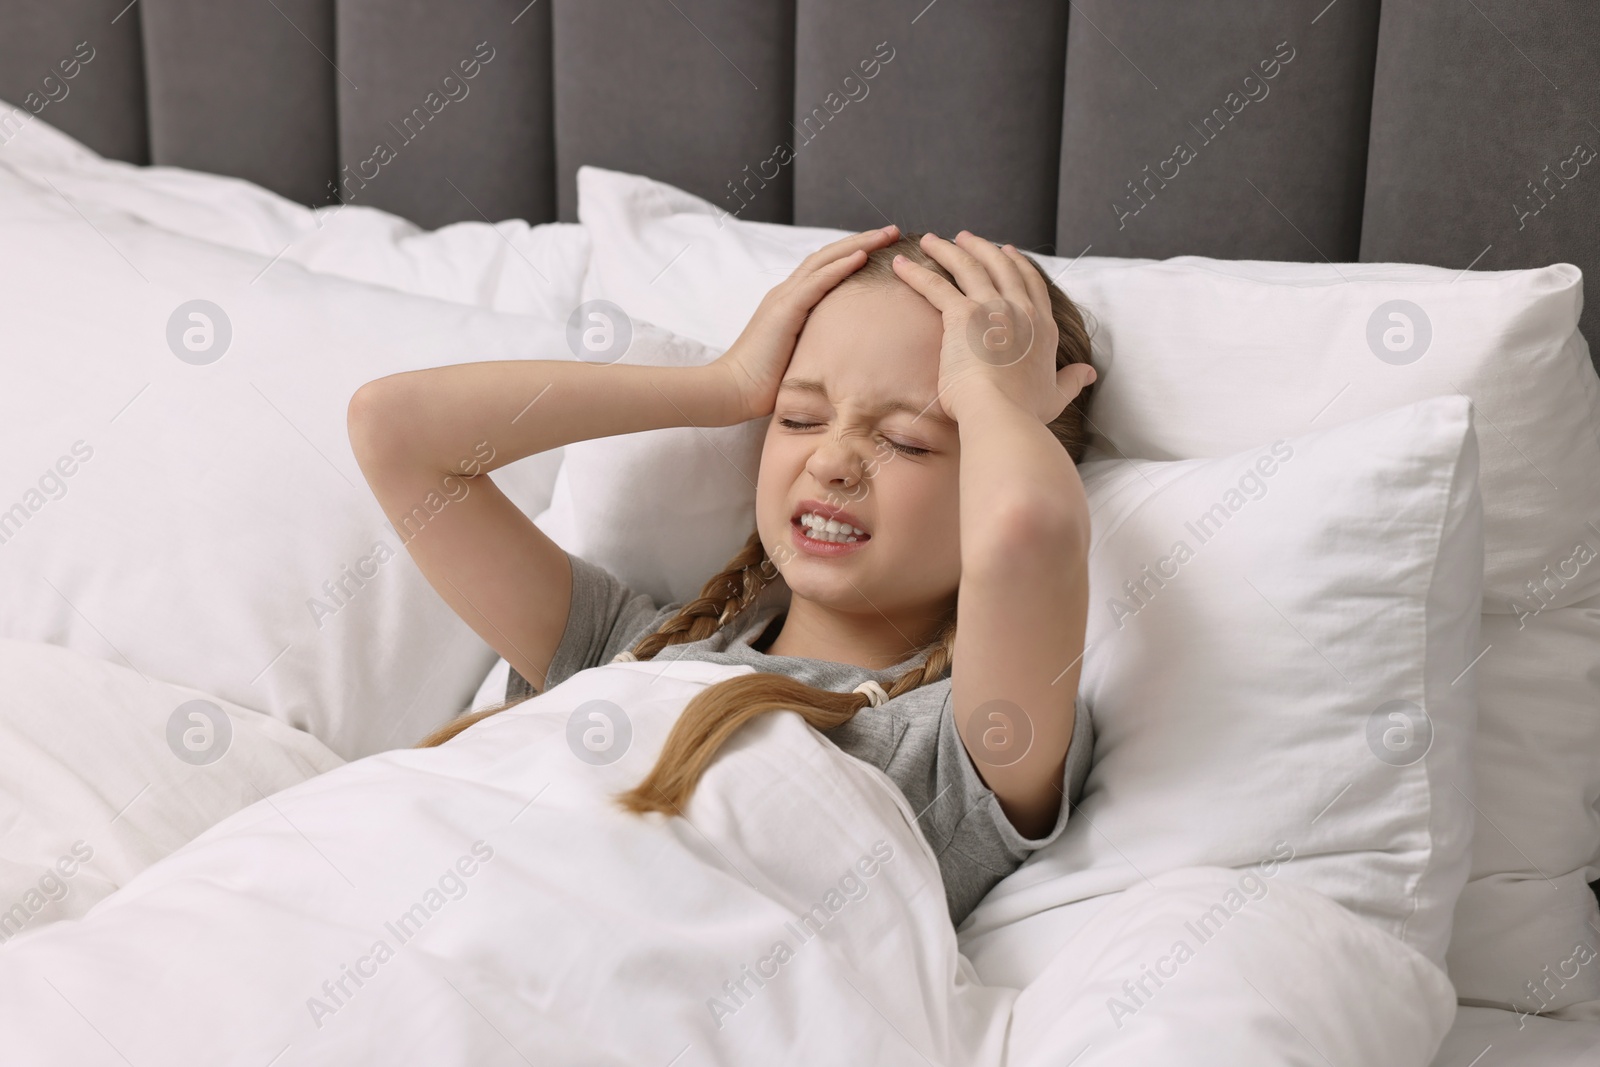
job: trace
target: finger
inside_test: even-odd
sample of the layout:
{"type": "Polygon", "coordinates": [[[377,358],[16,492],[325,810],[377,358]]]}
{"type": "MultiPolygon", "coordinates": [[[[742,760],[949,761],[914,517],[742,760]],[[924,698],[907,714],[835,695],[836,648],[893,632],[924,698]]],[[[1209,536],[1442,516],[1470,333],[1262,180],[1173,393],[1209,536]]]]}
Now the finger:
{"type": "Polygon", "coordinates": [[[1051,303],[1046,279],[1032,261],[1012,245],[1006,244],[1001,251],[1016,262],[1018,269],[1021,273],[1034,307],[1043,315],[1052,316],[1051,303]]]}
{"type": "MultiPolygon", "coordinates": [[[[850,235],[828,244],[808,255],[777,288],[784,291],[782,295],[804,282],[814,279],[819,271],[832,264],[836,264],[857,252],[861,252],[865,255],[900,238],[900,232],[893,223],[886,227],[850,235]]],[[[820,299],[820,292],[812,300],[820,299]]]]}
{"type": "Polygon", "coordinates": [[[969,253],[955,244],[932,233],[926,233],[921,240],[921,247],[927,254],[951,272],[963,292],[972,299],[980,303],[996,299],[1000,297],[993,280],[983,265],[969,253]]]}
{"type": "Polygon", "coordinates": [[[809,311],[833,288],[847,276],[861,267],[867,261],[868,255],[866,249],[858,248],[848,252],[841,257],[803,273],[799,268],[787,282],[788,288],[778,296],[793,309],[803,312],[809,311]]]}
{"type": "Polygon", "coordinates": [[[1024,310],[1030,309],[1031,297],[1024,278],[1014,261],[1004,253],[995,244],[964,229],[956,235],[955,244],[981,263],[1001,297],[1024,310]]]}
{"type": "Polygon", "coordinates": [[[870,251],[900,238],[900,231],[892,222],[887,226],[850,235],[829,243],[816,250],[802,260],[800,268],[808,272],[859,249],[870,251]]]}
{"type": "Polygon", "coordinates": [[[969,298],[951,283],[930,269],[914,262],[902,255],[895,255],[892,265],[898,277],[927,299],[940,313],[958,310],[969,298]]]}

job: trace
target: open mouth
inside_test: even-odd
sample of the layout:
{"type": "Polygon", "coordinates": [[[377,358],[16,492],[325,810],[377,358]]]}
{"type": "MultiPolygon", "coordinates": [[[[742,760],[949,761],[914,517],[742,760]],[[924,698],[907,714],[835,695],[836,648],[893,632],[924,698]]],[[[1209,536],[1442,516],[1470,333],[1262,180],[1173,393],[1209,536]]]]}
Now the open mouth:
{"type": "Polygon", "coordinates": [[[817,544],[836,544],[841,545],[862,543],[870,539],[871,535],[854,524],[836,519],[824,518],[820,513],[807,511],[796,516],[791,522],[799,536],[817,544]]]}

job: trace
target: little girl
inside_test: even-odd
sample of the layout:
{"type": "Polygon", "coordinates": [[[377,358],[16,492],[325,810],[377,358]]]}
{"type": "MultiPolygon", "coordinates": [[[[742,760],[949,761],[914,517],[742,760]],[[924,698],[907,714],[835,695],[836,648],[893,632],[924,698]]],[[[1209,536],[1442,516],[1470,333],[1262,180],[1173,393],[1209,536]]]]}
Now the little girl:
{"type": "Polygon", "coordinates": [[[432,586],[513,668],[505,703],[455,719],[418,744],[428,748],[517,703],[582,671],[608,662],[668,657],[753,666],[757,672],[709,686],[685,706],[648,777],[617,800],[630,811],[680,814],[718,746],[756,714],[792,709],[845,752],[878,767],[903,791],[939,861],[950,918],[958,927],[992,886],[1060,834],[1090,766],[1093,734],[1075,702],[1086,627],[1089,514],[1075,464],[1084,452],[1090,345],[1078,308],[1026,255],[962,231],[954,241],[885,228],[843,238],[816,251],[765,297],[738,340],[714,363],[690,369],[559,361],[481,362],[392,375],[364,385],[350,401],[350,437],[364,474],[395,527],[446,477],[467,478],[472,490],[435,516],[407,547],[432,586]],[[690,601],[661,605],[548,539],[485,475],[487,470],[575,441],[671,426],[721,426],[769,416],[756,491],[757,526],[740,552],[690,601]]]}

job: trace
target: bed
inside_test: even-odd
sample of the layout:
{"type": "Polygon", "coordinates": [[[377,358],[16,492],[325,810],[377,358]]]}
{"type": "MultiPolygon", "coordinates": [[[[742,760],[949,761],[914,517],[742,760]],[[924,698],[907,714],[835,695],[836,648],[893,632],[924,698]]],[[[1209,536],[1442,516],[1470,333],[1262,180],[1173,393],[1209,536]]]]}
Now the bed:
{"type": "MultiPolygon", "coordinates": [[[[8,341],[0,436],[0,1027],[16,1062],[1129,1063],[1584,1064],[1600,1050],[1600,398],[1582,273],[1600,267],[1594,112],[1600,15],[1587,4],[1153,3],[536,3],[401,6],[310,0],[241,7],[172,2],[0,6],[0,269],[8,341]],[[1094,768],[1064,837],[1002,881],[958,930],[944,917],[933,850],[893,785],[788,715],[769,716],[720,756],[686,818],[635,824],[602,810],[601,793],[639,777],[682,699],[726,674],[710,664],[612,664],[590,671],[432,751],[407,747],[452,715],[502,699],[509,668],[439,600],[404,553],[448,492],[396,531],[367,492],[345,437],[345,404],[362,382],[404,369],[483,359],[581,359],[590,314],[626,326],[625,361],[697,366],[727,348],[764,293],[825,239],[884,223],[1016,242],[1092,316],[1100,381],[1090,413],[1093,601],[1080,697],[1095,726],[1094,768]],[[614,763],[574,762],[570,726],[598,701],[626,709],[632,744],[614,763]]],[[[763,427],[758,422],[584,441],[495,471],[495,482],[554,539],[664,603],[691,596],[745,538],[763,427]]]]}

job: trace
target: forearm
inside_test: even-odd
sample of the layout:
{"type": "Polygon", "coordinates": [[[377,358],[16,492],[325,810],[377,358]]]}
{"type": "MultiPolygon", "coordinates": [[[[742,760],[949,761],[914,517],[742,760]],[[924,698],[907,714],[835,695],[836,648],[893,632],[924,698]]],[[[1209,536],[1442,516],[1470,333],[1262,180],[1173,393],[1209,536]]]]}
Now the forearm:
{"type": "Polygon", "coordinates": [[[962,568],[953,688],[953,716],[971,757],[1015,829],[1032,839],[1049,831],[1060,811],[1063,761],[1072,739],[1087,620],[1089,520],[1084,488],[1070,455],[1036,414],[1001,396],[964,395],[956,406],[945,405],[958,422],[961,443],[959,477],[962,568]],[[990,727],[1000,727],[1003,736],[1022,729],[1029,742],[1020,759],[1010,752],[997,762],[989,747],[990,727]]]}
{"type": "Polygon", "coordinates": [[[1018,544],[1019,523],[1034,529],[1063,530],[1087,543],[1089,520],[1085,491],[1073,459],[1040,418],[997,391],[979,388],[963,393],[958,404],[946,405],[958,422],[960,445],[959,485],[961,549],[963,572],[990,568],[1000,553],[1012,551],[1018,544]]]}
{"type": "Polygon", "coordinates": [[[362,386],[351,400],[349,415],[352,443],[358,452],[459,474],[478,474],[573,442],[667,427],[728,425],[742,418],[726,373],[712,366],[668,367],[547,360],[476,362],[393,374],[362,386]]]}

